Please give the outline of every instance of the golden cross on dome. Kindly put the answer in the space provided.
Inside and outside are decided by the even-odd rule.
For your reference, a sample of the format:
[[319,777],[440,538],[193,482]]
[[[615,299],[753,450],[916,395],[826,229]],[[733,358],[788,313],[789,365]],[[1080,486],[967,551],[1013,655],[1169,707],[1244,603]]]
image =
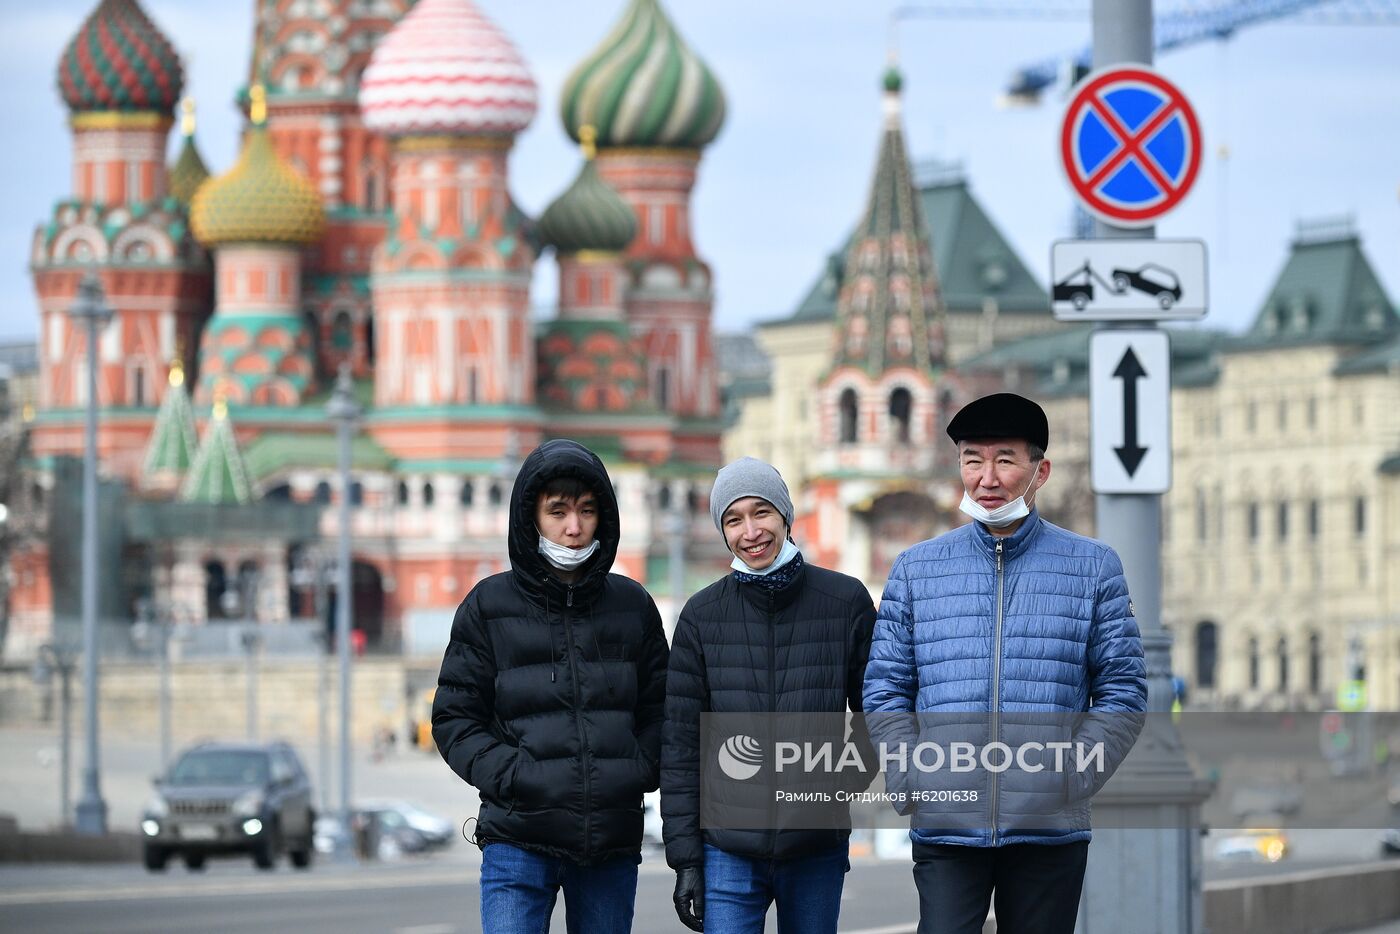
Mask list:
[[267,115],[266,90],[260,82],[252,86],[249,92],[250,102],[250,109],[249,114],[251,123],[255,126],[261,126],[266,123]]
[[186,96],[183,100],[181,104],[182,115],[181,120],[181,131],[184,136],[191,137],[195,134],[195,102],[192,97]]

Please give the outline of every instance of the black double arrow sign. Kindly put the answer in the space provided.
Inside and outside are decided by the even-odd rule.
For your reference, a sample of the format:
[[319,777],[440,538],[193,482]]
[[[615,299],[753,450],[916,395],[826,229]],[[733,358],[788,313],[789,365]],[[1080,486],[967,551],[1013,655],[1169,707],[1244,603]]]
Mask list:
[[1134,475],[1149,449],[1138,445],[1138,422],[1137,381],[1148,376],[1130,345],[1111,375],[1123,381],[1123,410],[1124,416],[1123,445],[1114,449],[1130,478]]

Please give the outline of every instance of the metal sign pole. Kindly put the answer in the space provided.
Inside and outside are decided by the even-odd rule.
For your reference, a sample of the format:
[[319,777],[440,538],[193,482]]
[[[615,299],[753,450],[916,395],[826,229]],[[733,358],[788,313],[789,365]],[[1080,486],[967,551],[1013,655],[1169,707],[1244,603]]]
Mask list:
[[[1105,792],[1095,799],[1095,823],[1103,825],[1091,844],[1077,931],[1081,934],[1192,934],[1201,930],[1199,807],[1203,795],[1173,729],[1172,736],[1155,738],[1146,731]],[[1171,724],[1165,715],[1171,709],[1171,639],[1161,621],[1161,495],[1157,493],[1096,493],[1097,537],[1113,547],[1122,559],[1146,655],[1149,690],[1150,731]],[[1121,63],[1151,64],[1153,45],[1152,0],[1093,0],[1094,69]],[[1152,239],[1154,227],[1126,228],[1095,220],[1095,235],[1101,239]],[[1117,829],[1154,826],[1149,820],[1135,820],[1134,812],[1145,807],[1178,809],[1176,826],[1169,829]],[[1114,800],[1113,785],[1164,789],[1151,804],[1127,796]],[[1126,326],[1155,329],[1156,321],[1141,321]],[[1100,328],[1117,329],[1126,325],[1108,322]]]

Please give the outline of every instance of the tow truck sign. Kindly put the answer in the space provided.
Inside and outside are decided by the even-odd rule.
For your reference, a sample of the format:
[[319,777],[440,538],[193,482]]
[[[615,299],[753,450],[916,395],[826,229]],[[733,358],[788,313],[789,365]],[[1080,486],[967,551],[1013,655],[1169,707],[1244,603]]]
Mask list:
[[1152,320],[1191,320],[1203,318],[1207,311],[1206,249],[1202,240],[1110,240],[1059,240],[1052,245],[1051,266],[1051,295],[1054,318],[1065,321]]

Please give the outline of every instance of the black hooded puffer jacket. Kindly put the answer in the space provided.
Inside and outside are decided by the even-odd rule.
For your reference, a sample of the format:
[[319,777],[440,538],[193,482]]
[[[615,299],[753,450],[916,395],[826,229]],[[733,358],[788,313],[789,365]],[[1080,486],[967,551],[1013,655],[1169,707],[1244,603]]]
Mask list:
[[[433,736],[443,757],[458,775],[481,792],[477,844],[501,842],[586,864],[639,853],[642,834],[642,794],[657,788],[668,650],[657,608],[641,584],[609,572],[619,544],[619,511],[611,482],[599,458],[576,442],[554,439],[528,455],[514,484],[510,505],[509,548],[512,570],[480,580],[457,609],[438,682],[432,713]],[[562,582],[538,552],[538,532],[534,521],[535,497],[546,480],[561,476],[578,478],[595,491],[599,503],[598,552],[582,566],[580,578],[571,585]]]

